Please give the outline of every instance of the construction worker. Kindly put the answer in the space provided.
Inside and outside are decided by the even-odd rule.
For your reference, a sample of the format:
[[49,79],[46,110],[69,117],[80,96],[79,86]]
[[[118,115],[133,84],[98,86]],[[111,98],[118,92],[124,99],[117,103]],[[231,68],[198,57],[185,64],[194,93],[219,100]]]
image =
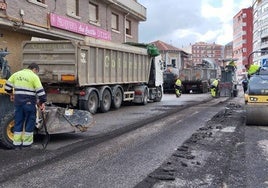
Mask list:
[[242,84],[244,93],[246,93],[246,92],[248,88],[248,78],[247,80],[246,78],[242,80]]
[[211,96],[214,97],[218,96],[219,88],[219,82],[220,80],[219,79],[215,79],[211,84],[210,88],[211,90]]
[[233,60],[229,62],[228,66],[233,66],[236,70],[236,66],[237,67],[235,62]]
[[176,79],[174,87],[175,89],[175,93],[177,98],[181,96],[182,90],[182,83],[178,75],[176,78]]
[[[36,120],[36,111],[37,97],[39,100],[38,105],[43,112],[45,109],[46,95],[43,87],[37,74],[39,71],[39,67],[36,63],[32,63],[25,69],[19,71],[11,75],[11,76],[7,81],[5,87],[5,91],[10,94],[10,98],[13,102],[14,99],[15,112],[15,116],[14,135],[13,142],[14,148],[19,148],[24,147],[31,146],[33,142],[33,134],[35,126]],[[12,94],[14,89],[14,95]]]
[[253,74],[257,74],[255,73],[259,72],[260,68],[260,66],[255,64],[249,64],[251,65],[248,64],[246,65],[245,66],[248,72],[248,80]]

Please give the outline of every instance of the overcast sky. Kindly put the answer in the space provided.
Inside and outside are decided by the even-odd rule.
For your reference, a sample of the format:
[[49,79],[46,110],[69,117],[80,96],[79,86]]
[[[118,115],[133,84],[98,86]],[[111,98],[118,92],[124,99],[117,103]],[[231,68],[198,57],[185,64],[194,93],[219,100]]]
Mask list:
[[224,45],[232,41],[233,35],[233,18],[241,9],[250,7],[252,4],[252,0],[138,0],[139,3],[146,7],[147,11],[147,19],[145,22],[141,22],[139,26],[139,42],[146,43],[152,42],[158,40],[165,42],[179,48],[181,48],[200,41],[210,43],[214,42],[218,44]]

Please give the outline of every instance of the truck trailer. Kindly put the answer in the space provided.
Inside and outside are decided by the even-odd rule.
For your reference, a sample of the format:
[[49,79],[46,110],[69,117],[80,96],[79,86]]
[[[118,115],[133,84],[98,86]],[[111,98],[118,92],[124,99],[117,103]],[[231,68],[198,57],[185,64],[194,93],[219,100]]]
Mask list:
[[84,41],[72,41],[68,40],[52,41],[25,41],[23,44],[22,63],[25,68],[32,62],[36,63],[40,66],[39,76],[47,94],[48,103],[65,105],[71,108],[77,108],[82,110],[86,110],[93,114],[97,112],[107,112],[112,108],[119,109],[124,101],[128,101],[145,105],[149,101],[159,102],[162,98],[163,92],[163,75],[161,59],[159,55],[151,53],[149,46],[139,47],[127,44],[121,44],[90,38]]
[[208,68],[200,67],[196,66],[198,67],[189,68],[185,68],[180,71],[180,78],[182,82],[183,86],[183,92],[186,93],[192,93],[190,92],[199,93],[207,93],[209,90],[209,88],[211,80],[216,78],[217,76],[217,69],[213,68]]
[[206,58],[208,59],[203,59],[201,64],[199,64],[189,67],[183,67],[177,68],[172,66],[168,66],[164,72],[164,92],[175,92],[174,88],[174,84],[177,76],[178,77],[179,77],[182,82],[183,87],[182,88],[182,92],[185,93],[207,93],[209,90],[210,82],[215,79],[217,78],[218,73],[218,69],[216,63],[210,59]]

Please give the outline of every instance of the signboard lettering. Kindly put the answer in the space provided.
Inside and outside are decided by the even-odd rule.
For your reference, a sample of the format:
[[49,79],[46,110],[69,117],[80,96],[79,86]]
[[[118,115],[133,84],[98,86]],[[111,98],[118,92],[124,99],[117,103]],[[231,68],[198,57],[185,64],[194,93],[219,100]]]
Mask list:
[[88,36],[99,39],[107,40],[111,40],[111,33],[102,29],[95,27],[91,25],[87,24],[77,21],[73,20],[69,18],[65,17],[52,13],[50,13],[50,22],[51,26],[59,28],[65,30],[83,35]]

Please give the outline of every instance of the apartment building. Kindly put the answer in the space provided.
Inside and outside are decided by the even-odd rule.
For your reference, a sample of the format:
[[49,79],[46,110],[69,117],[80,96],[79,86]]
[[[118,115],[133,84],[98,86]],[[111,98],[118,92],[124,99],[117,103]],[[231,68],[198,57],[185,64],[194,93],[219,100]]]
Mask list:
[[146,20],[146,8],[144,7],[135,0],[57,0],[0,0],[0,48],[7,48],[10,53],[7,57],[13,72],[21,68],[21,52],[22,42],[26,40],[30,40],[34,37],[56,40],[63,39],[68,39],[82,41],[89,37],[121,43],[124,42],[138,42],[138,28],[139,22]]
[[233,18],[233,58],[238,60],[236,61],[237,67],[237,72],[236,70],[237,75],[241,75],[242,74],[246,71],[244,65],[248,63],[248,57],[252,51],[253,47],[253,34],[252,36],[253,28],[253,20],[252,7],[251,7],[240,10]]
[[198,42],[192,45],[192,59],[193,65],[201,64],[203,59],[211,59],[212,61],[217,63],[222,59],[223,55],[223,46],[215,43],[208,43],[202,42]]
[[268,0],[255,0],[253,3],[253,51],[266,51],[262,53],[256,53],[252,55],[254,63],[260,64],[263,63],[267,63],[268,61],[268,52],[267,54],[268,47]]
[[232,59],[233,57],[233,41],[230,42],[225,45],[224,46],[224,52],[223,59]]

